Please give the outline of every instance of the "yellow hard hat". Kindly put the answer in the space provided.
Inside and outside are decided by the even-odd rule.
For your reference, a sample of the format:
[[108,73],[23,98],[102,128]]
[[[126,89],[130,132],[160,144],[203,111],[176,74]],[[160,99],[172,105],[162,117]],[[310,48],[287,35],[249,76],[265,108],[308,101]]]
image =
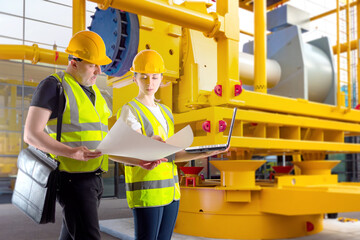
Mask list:
[[90,31],[81,31],[76,33],[71,39],[68,46],[65,51],[66,52],[76,57],[91,63],[99,65],[106,65],[111,63],[113,61],[108,57],[106,55],[106,48],[103,40],[97,33]]
[[154,74],[155,73],[162,73],[166,72],[166,71],[163,59],[157,51],[149,49],[147,50],[143,50],[138,53],[135,57],[133,61],[132,68],[131,66],[130,71],[140,73]]

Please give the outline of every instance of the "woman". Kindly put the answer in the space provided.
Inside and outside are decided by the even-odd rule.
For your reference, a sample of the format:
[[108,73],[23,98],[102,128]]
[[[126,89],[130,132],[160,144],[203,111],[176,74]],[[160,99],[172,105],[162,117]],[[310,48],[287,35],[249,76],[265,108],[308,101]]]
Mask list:
[[[177,173],[177,167],[173,161],[187,161],[202,158],[221,153],[220,151],[197,154],[189,154],[183,150],[175,154],[155,161],[145,161],[138,159],[111,156],[113,160],[125,163],[126,194],[129,207],[133,209],[135,228],[135,239],[158,240],[167,240],[171,239],[179,207],[180,191],[179,183]],[[166,106],[155,101],[155,94],[159,88],[163,78],[162,74],[166,71],[162,57],[155,50],[143,50],[137,54],[130,70],[135,73],[133,79],[140,89],[137,97],[123,106],[117,117],[127,123],[131,128],[139,133],[160,141],[165,141],[174,134],[174,120],[170,109]]]

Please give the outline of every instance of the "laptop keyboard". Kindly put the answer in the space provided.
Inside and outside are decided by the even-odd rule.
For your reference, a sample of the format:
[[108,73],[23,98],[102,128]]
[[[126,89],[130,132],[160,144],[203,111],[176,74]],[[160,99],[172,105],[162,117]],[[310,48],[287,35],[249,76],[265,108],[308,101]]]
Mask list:
[[192,147],[186,148],[188,149],[192,149],[207,148],[213,148],[226,146],[226,144],[217,144],[215,145],[206,145],[202,146]]

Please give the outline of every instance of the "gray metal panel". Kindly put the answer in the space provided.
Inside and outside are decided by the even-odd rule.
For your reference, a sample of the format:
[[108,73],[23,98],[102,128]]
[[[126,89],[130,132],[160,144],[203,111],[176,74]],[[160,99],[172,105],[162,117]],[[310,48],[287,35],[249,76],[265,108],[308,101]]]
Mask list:
[[332,82],[331,87],[325,100],[324,103],[334,105],[338,104],[337,103],[336,95],[337,87],[337,77],[336,70],[334,66],[333,54],[332,47],[328,38],[327,37],[323,37],[309,42],[307,43],[315,46],[320,49],[325,53],[329,60],[331,64],[332,71],[332,75],[331,82]]
[[291,26],[296,25],[301,27],[302,32],[309,31],[310,27],[310,14],[304,11],[294,7],[290,5],[284,5],[280,7],[275,9],[274,10],[267,13],[267,28],[268,30],[273,32]]
[[268,36],[268,58],[277,60],[276,61],[280,64],[282,73],[280,81],[278,85],[268,90],[268,93],[271,94],[294,98],[300,98],[308,100],[308,84],[303,51],[304,47],[299,27],[295,26],[292,26],[278,31]]
[[[300,98],[312,101],[329,104],[335,104],[336,88],[335,74],[331,51],[331,47],[327,38],[323,38],[313,41],[308,44],[303,42],[299,26],[291,26],[277,31],[267,36],[267,58],[276,60],[281,65],[281,77],[279,82],[275,87],[267,89],[269,94],[293,98]],[[245,44],[243,48],[245,52],[253,54],[253,41]]]

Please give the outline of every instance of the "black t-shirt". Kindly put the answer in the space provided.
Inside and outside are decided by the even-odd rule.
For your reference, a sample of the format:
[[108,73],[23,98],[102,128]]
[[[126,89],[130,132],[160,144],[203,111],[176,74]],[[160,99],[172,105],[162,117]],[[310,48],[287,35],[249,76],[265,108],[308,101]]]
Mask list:
[[[50,119],[57,118],[58,113],[58,109],[59,103],[57,95],[58,88],[57,87],[58,80],[53,76],[50,76],[45,79],[41,81],[34,92],[30,106],[35,106],[44,108],[48,109],[52,112],[50,118]],[[93,104],[94,106],[95,100],[95,95],[93,90],[92,87],[87,87],[80,85]],[[63,94],[64,100],[65,103],[65,97]]]

